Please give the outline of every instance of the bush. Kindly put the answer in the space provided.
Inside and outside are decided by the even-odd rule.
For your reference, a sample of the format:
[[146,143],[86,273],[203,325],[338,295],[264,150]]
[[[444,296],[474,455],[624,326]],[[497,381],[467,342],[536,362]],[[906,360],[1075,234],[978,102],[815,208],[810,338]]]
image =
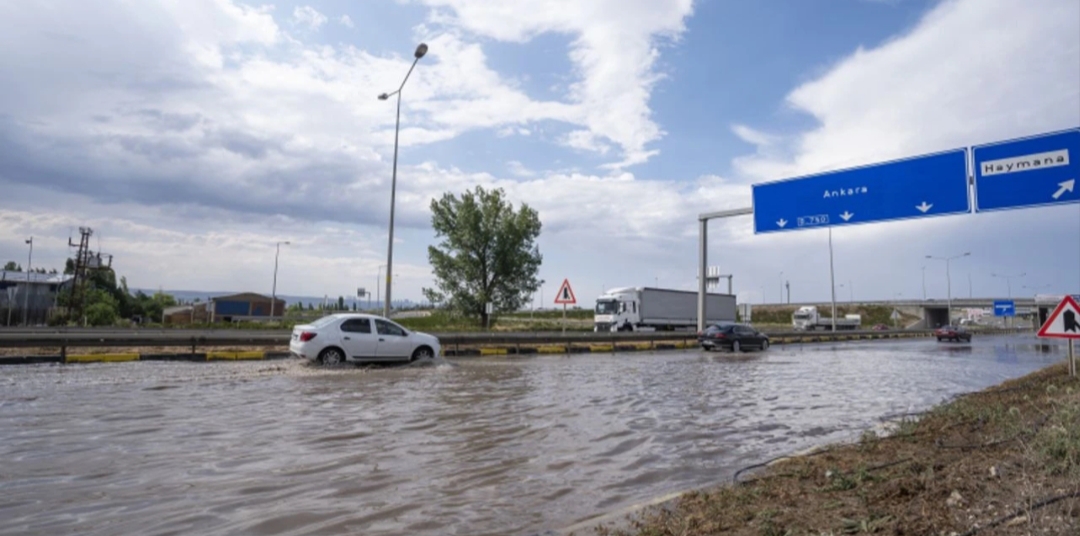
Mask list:
[[111,304],[105,301],[101,301],[93,304],[86,308],[85,312],[87,324],[94,326],[110,326],[114,324],[118,317],[118,313],[115,307]]

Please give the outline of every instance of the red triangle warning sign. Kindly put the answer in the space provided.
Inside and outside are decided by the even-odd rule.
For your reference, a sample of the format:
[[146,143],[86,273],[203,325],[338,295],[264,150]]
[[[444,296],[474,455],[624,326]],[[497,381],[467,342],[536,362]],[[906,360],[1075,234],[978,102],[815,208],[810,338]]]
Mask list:
[[565,279],[558,291],[554,303],[557,304],[564,304],[569,305],[576,304],[576,298],[570,286],[568,279]]
[[1080,306],[1072,296],[1066,295],[1064,298],[1049,316],[1037,334],[1040,337],[1074,339],[1080,339]]

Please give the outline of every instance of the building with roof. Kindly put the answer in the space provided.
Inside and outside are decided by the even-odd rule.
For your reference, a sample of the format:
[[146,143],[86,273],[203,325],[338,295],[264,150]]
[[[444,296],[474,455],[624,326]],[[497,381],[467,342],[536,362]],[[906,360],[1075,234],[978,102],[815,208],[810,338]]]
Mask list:
[[184,324],[201,324],[210,322],[210,304],[206,302],[168,307],[164,308],[161,320],[163,324],[169,324],[173,325]]
[[[286,301],[280,298],[274,299],[270,297],[254,293],[242,293],[233,295],[213,297],[210,301],[210,322],[267,321],[279,318],[285,313]],[[272,302],[276,305],[271,307]]]
[[55,307],[60,291],[71,283],[71,275],[0,270],[0,325],[43,325],[47,323],[50,312]]

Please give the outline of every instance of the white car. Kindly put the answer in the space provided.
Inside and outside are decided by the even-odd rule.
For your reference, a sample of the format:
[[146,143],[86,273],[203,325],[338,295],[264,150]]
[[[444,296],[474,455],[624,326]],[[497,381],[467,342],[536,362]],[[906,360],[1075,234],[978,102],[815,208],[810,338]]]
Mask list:
[[420,359],[429,359],[440,355],[441,347],[438,338],[429,334],[409,330],[381,315],[354,314],[336,314],[323,317],[309,324],[294,326],[290,343],[290,353],[297,357],[314,360],[325,365],[333,365],[345,362],[408,362]]

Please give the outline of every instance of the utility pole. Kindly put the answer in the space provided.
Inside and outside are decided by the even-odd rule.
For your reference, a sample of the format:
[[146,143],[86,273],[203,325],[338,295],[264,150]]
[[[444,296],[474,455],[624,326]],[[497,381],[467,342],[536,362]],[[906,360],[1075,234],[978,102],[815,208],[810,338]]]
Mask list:
[[276,318],[276,290],[278,267],[278,261],[280,253],[280,245],[290,245],[290,241],[280,241],[276,243],[276,248],[274,268],[273,285],[271,305],[271,313],[270,315],[271,319]]
[[787,292],[787,303],[789,304],[791,303],[790,288],[790,281],[785,281],[785,285]]

